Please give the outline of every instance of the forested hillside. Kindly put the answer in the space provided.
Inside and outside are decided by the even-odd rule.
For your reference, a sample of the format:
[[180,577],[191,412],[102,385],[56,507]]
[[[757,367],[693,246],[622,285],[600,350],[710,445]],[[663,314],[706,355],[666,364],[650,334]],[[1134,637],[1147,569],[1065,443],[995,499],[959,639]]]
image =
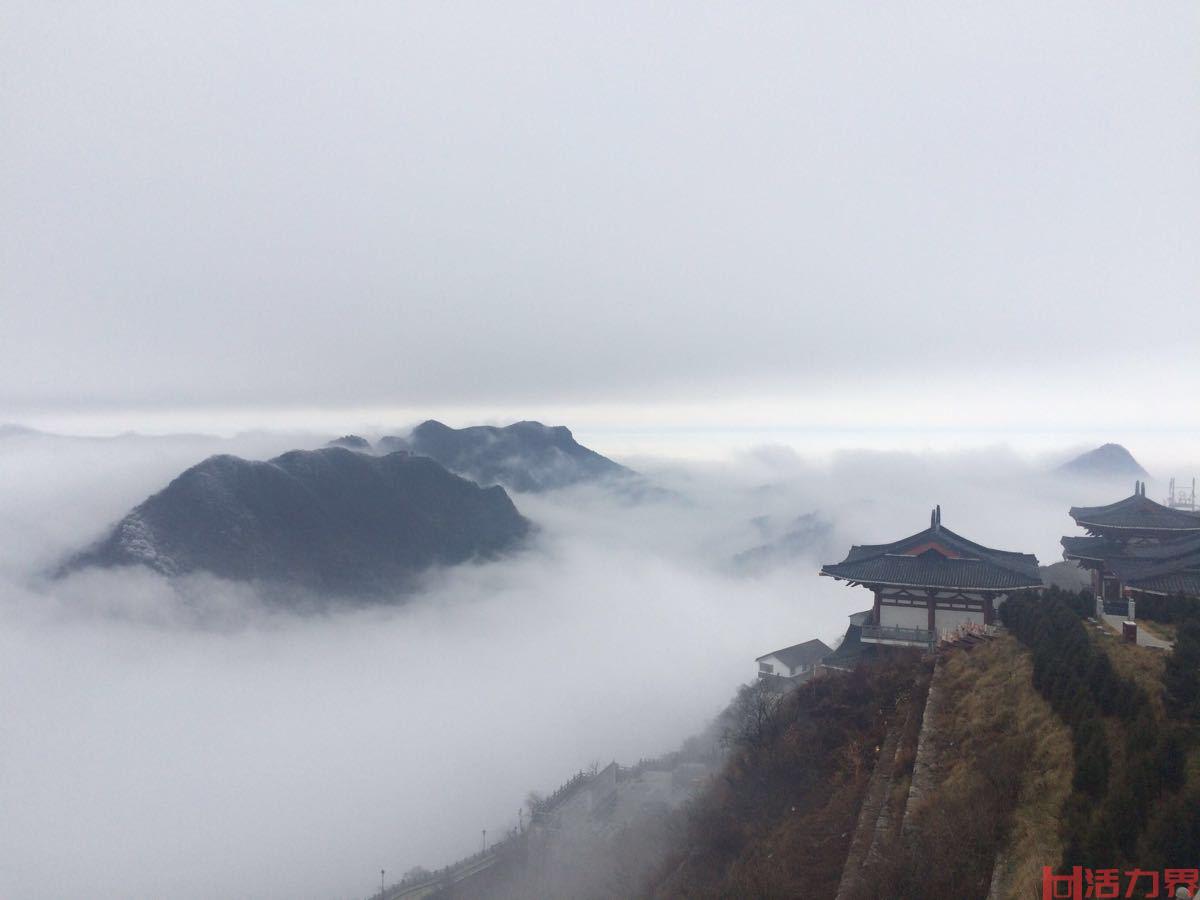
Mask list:
[[[970,651],[944,650],[930,679],[930,664],[911,652],[899,652],[855,672],[831,674],[779,699],[750,687],[740,697],[728,765],[691,808],[684,836],[646,892],[659,897],[943,898],[947,900],[1041,896],[1042,868],[1132,871],[1195,867],[1200,858],[1200,621],[1185,616],[1177,628],[1178,647],[1170,654],[1124,643],[1087,617],[1091,597],[1054,590],[1014,598],[1002,607],[1007,633]],[[1133,885],[1122,873],[1121,896],[1144,896],[1150,882]]]

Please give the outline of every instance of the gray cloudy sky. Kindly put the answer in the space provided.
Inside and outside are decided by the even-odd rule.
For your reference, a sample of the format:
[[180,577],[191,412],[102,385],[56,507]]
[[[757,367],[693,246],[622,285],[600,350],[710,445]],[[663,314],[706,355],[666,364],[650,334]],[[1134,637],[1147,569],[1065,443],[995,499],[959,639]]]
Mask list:
[[[1200,7],[1190,3],[486,4],[49,4],[3,2],[0,32],[0,268],[0,419],[36,421],[38,415],[199,409],[584,410],[617,423],[665,409],[665,417],[851,423],[910,424],[1087,422],[1102,401],[1115,425],[1154,425],[1195,395],[1200,184]],[[1093,400],[1078,402],[1086,378]]]

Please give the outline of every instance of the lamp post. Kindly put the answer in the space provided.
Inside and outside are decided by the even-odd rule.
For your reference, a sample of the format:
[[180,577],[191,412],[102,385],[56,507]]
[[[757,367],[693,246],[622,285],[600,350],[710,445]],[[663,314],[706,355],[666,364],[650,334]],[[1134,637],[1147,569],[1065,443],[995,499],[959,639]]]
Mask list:
[[385,870],[381,868],[381,881],[380,900],[384,900],[385,888]]

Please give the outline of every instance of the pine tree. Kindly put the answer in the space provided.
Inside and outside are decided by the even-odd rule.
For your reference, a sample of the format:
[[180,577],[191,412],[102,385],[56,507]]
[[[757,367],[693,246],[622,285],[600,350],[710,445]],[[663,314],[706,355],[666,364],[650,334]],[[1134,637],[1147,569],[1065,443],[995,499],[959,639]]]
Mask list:
[[1175,646],[1166,663],[1164,675],[1165,700],[1168,713],[1178,720],[1200,720],[1200,620],[1190,620],[1178,628]]

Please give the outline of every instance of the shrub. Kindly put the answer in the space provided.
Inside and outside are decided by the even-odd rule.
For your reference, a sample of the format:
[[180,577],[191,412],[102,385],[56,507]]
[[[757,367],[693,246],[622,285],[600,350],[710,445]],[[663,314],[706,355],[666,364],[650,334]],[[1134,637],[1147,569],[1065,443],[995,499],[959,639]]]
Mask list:
[[1165,699],[1168,714],[1179,720],[1195,720],[1200,718],[1200,620],[1190,620],[1178,628],[1175,646],[1166,663],[1164,675]]

